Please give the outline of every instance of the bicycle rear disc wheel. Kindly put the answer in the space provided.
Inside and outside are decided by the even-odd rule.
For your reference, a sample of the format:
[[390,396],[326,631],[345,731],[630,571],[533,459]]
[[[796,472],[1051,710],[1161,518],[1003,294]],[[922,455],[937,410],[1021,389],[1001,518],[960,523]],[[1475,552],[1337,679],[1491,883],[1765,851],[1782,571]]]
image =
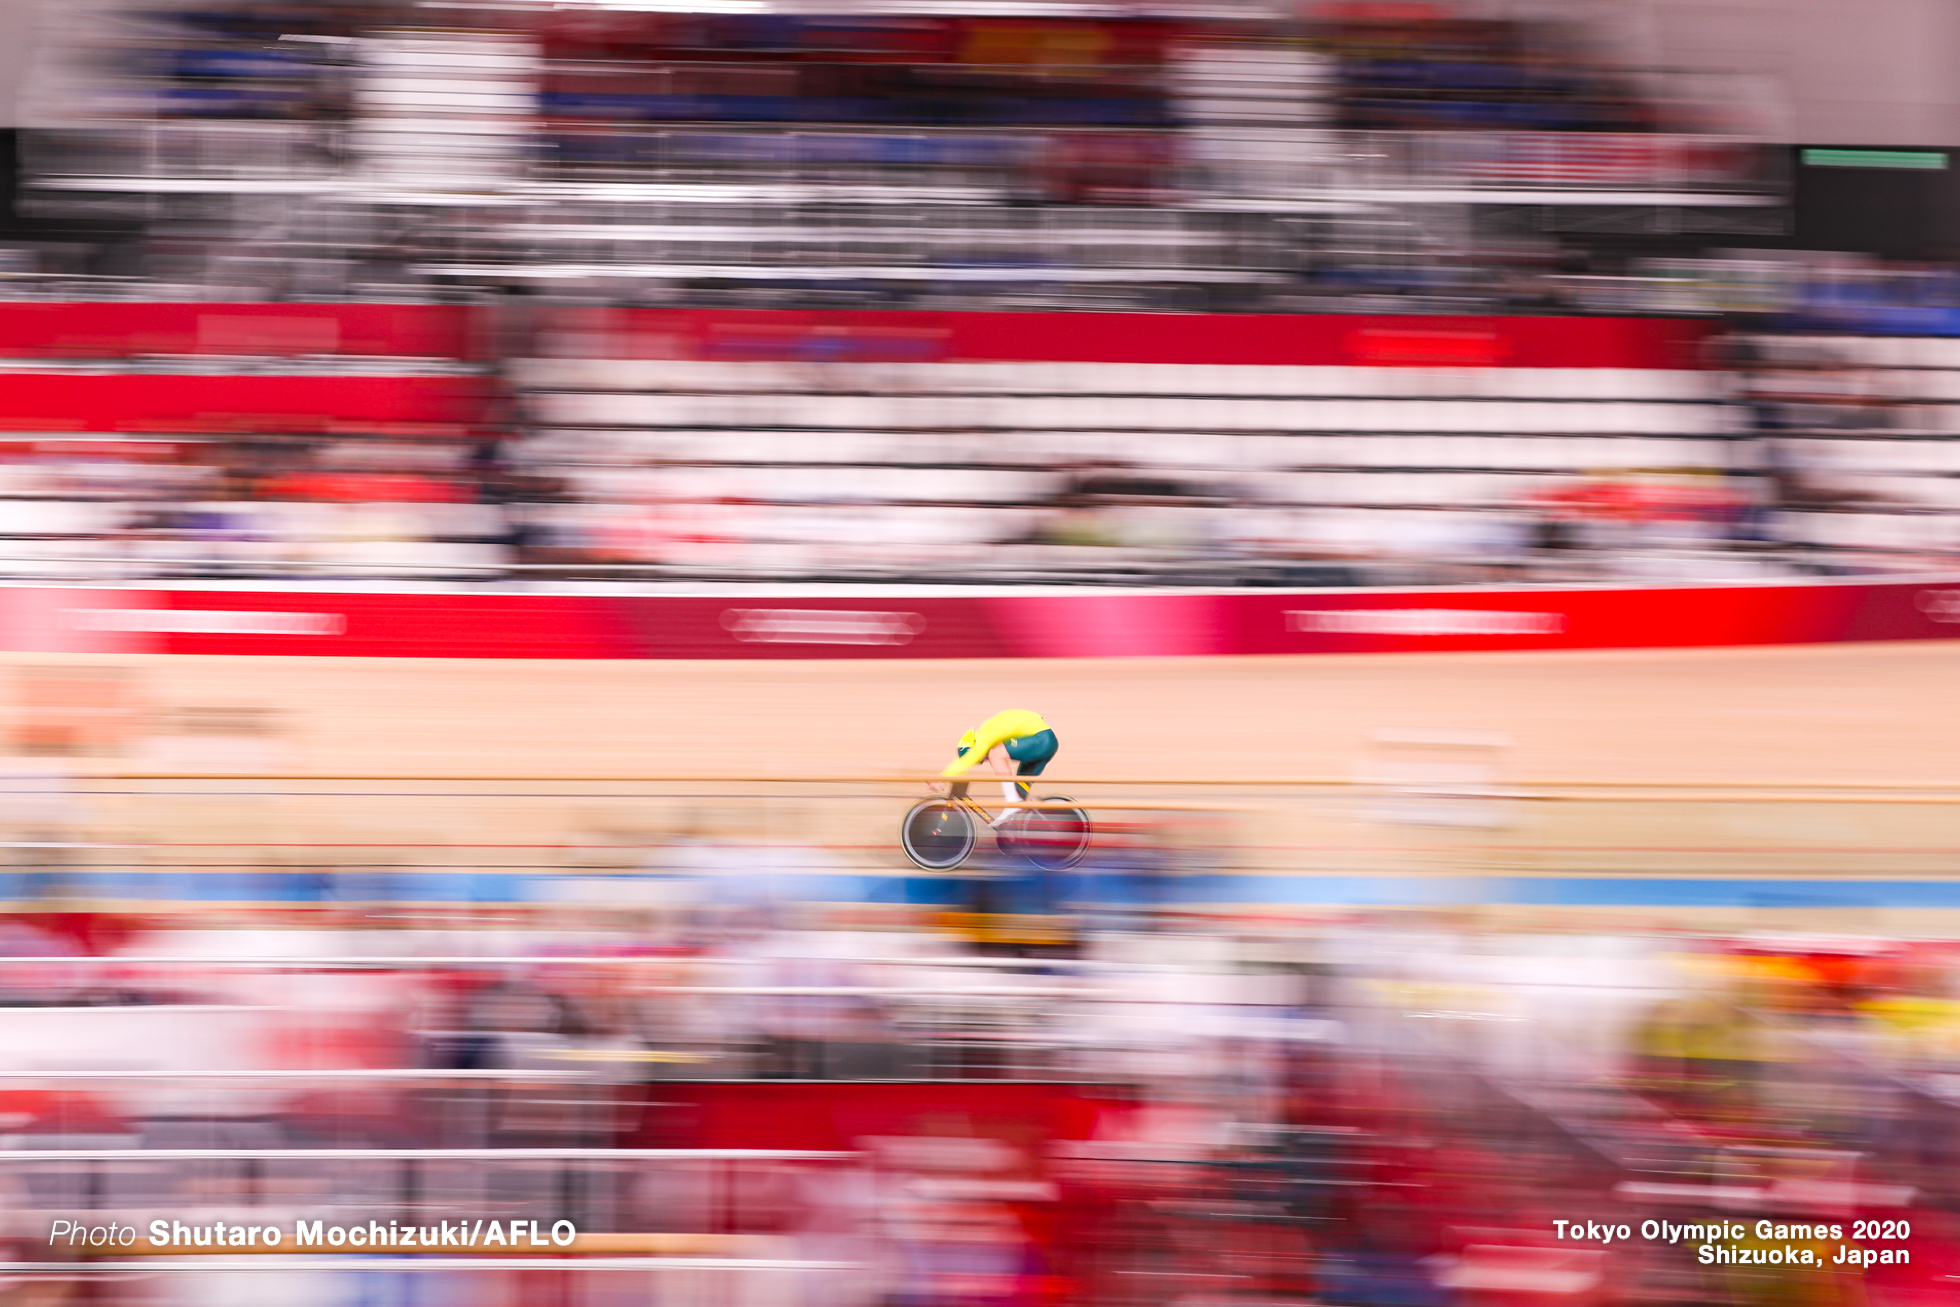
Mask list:
[[1092,828],[1088,815],[1065,798],[1049,797],[1042,801],[1045,806],[1026,809],[1014,836],[1015,852],[1038,868],[1051,871],[1067,869],[1080,863],[1087,854],[1092,838]]
[[909,811],[901,824],[901,844],[908,858],[920,868],[935,871],[950,870],[965,861],[977,844],[977,834],[972,816],[963,806],[942,800],[926,800],[917,804]]

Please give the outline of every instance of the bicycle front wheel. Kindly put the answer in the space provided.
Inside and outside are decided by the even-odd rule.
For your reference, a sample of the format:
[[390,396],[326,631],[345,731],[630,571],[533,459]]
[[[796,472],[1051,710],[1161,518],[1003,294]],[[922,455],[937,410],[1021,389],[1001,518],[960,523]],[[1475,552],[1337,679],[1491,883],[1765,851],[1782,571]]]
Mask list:
[[950,870],[965,861],[975,848],[977,835],[973,818],[964,806],[942,800],[926,800],[914,805],[901,824],[901,844],[908,858],[920,868],[935,871]]
[[1043,798],[1043,806],[1025,809],[1014,836],[1015,852],[1038,868],[1054,871],[1067,869],[1080,863],[1088,852],[1092,837],[1092,828],[1088,815],[1061,796]]

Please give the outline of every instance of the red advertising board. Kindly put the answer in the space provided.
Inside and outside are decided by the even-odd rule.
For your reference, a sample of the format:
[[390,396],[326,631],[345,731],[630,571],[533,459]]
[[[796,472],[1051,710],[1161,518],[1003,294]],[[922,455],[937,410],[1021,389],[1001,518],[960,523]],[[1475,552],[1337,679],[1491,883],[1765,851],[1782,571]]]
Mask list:
[[452,305],[85,302],[37,303],[0,304],[0,357],[89,358],[189,354],[260,356],[333,354],[457,358],[470,356],[477,309]]
[[1005,362],[1026,361],[1293,366],[1321,365],[1573,368],[1692,368],[1701,366],[1701,345],[1711,328],[1699,320],[1586,317],[1477,317],[1310,314],[1285,315],[566,309],[541,319],[540,349],[567,356],[821,362]]
[[849,361],[1028,361],[1198,364],[1678,368],[1699,366],[1699,345],[1711,327],[1698,320],[1590,317],[1202,314],[555,308],[532,310],[430,305],[25,303],[0,305],[0,356],[76,359],[161,355],[253,356],[358,355],[473,358],[493,346],[597,357]]
[[482,415],[486,392],[476,377],[433,376],[174,375],[36,372],[0,374],[0,431],[131,431],[321,430],[336,424],[469,424]]
[[0,650],[317,656],[604,659],[1044,658],[1644,648],[1960,638],[1960,580],[1933,580],[1650,588],[1125,592],[953,595],[897,589],[849,597],[772,595],[764,590],[718,596],[589,595],[22,587],[0,589]]
[[870,1138],[915,1135],[955,1119],[978,1136],[995,1134],[1017,1136],[1025,1143],[1084,1138],[1103,1117],[1134,1111],[1134,1102],[1110,1086],[974,1079],[941,1081],[664,1081],[651,1093],[633,1146],[857,1151]]

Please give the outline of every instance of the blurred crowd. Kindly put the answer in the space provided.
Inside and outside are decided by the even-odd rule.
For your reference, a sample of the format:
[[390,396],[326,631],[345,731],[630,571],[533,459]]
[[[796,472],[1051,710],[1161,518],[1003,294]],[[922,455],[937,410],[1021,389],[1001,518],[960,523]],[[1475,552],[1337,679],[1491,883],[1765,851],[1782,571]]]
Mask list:
[[[1351,1307],[1403,1304],[1936,1304],[1960,1259],[1951,1141],[1960,1014],[1949,947],[1859,939],[1476,932],[1415,917],[1298,924],[1160,919],[1022,946],[988,944],[924,917],[824,921],[815,908],[728,912],[670,908],[636,917],[513,921],[494,931],[191,928],[62,916],[10,920],[0,986],[8,1131],[5,1234],[12,1261],[47,1260],[40,1232],[55,1215],[124,1220],[185,1211],[230,1220],[456,1219],[493,1204],[499,1215],[576,1220],[582,1235],[691,1237],[730,1261],[691,1287],[690,1302],[750,1301],[770,1263],[795,1270],[795,1297],[844,1305],[1311,1301]],[[1774,1245],[1754,1223],[1907,1220],[1909,1263],[1872,1268],[1705,1266],[1693,1241],[1563,1239],[1553,1222],[1716,1221],[1741,1222],[1744,1246]],[[323,1167],[277,1156],[303,1148],[794,1148],[810,1155],[424,1164],[405,1181],[399,1159]],[[557,1281],[508,1273],[499,1301],[601,1303],[644,1288],[597,1271]],[[104,1282],[95,1301],[199,1301],[195,1276]],[[386,1280],[313,1275],[307,1302],[397,1301]],[[258,1158],[138,1163],[144,1149],[238,1148]],[[134,1149],[99,1163],[33,1162],[31,1149]]]
[[[697,11],[635,12],[595,6],[557,6],[526,12],[520,5],[485,26],[534,37],[545,65],[538,110],[552,130],[664,120],[1165,126],[1174,122],[1162,73],[1174,46],[1210,29],[1225,38],[1259,34],[1252,12],[1236,22],[1141,14],[1131,19],[1034,9],[1018,16]],[[1546,23],[1472,18],[1441,4],[1326,10],[1305,25],[1269,31],[1268,39],[1314,52],[1327,70],[1326,100],[1341,125],[1365,128],[1493,128],[1627,132],[1698,123],[1668,123],[1628,76],[1599,60],[1580,32]],[[149,97],[142,107],[169,118],[349,121],[358,111],[347,84],[351,45],[370,33],[413,27],[412,17],[383,2],[293,6],[256,2],[191,10],[145,9],[100,72]]]
[[1756,142],[1713,134],[1709,107],[1671,101],[1654,80],[1614,66],[1583,29],[1429,5],[1113,16],[1057,6],[1008,15],[928,9],[867,14],[563,5],[455,7],[438,27],[414,6],[378,3],[292,7],[244,1],[198,9],[79,10],[53,17],[29,92],[21,143],[23,212],[46,216],[36,239],[18,242],[7,281],[11,294],[370,299],[466,297],[515,283],[603,302],[822,306],[1322,310],[1395,303],[1420,311],[1580,304],[1562,276],[1592,269],[1593,252],[1462,203],[1464,188],[1720,194],[1733,213],[1776,204],[1779,170]]
[[[1324,9],[1304,22],[1251,10],[1236,16],[1111,15],[1032,7],[1024,14],[784,12],[716,10],[633,11],[596,5],[510,6],[496,13],[462,11],[450,30],[501,31],[533,41],[541,64],[536,111],[548,134],[639,122],[690,121],[1157,127],[1178,123],[1166,70],[1193,40],[1248,41],[1244,85],[1255,87],[1261,46],[1310,52],[1328,117],[1351,127],[1633,132],[1703,126],[1651,103],[1627,72],[1611,67],[1580,30],[1547,22],[1475,18],[1438,4]],[[352,122],[361,108],[351,86],[363,39],[425,26],[398,5],[368,2],[294,6],[251,0],[199,9],[131,8],[106,32],[95,78],[124,97],[120,111],[181,119]],[[562,157],[565,145],[553,138],[543,153]]]
[[1664,128],[1666,109],[1651,102],[1626,74],[1616,74],[1590,60],[1575,33],[1527,23],[1454,17],[1440,6],[1428,13],[1391,10],[1370,19],[1363,7],[1356,21],[1331,25],[1325,38],[1341,72],[1335,120],[1344,126],[1369,129],[1471,129],[1639,132]]
[[[25,97],[12,259],[0,270],[0,296],[47,300],[461,302],[495,320],[584,307],[1094,309],[1302,312],[1724,314],[1766,344],[1643,379],[1592,372],[1577,381],[1424,368],[1180,380],[1029,369],[987,380],[798,355],[796,375],[663,371],[567,346],[545,365],[521,329],[470,357],[386,358],[249,337],[185,358],[134,344],[123,356],[8,359],[8,372],[245,374],[448,377],[485,388],[482,415],[386,423],[213,400],[162,421],[138,409],[85,435],[61,412],[16,424],[0,469],[0,575],[80,578],[272,576],[329,580],[961,580],[1295,585],[1647,578],[1722,580],[1945,565],[1953,548],[1942,409],[1921,382],[1960,360],[1901,360],[1854,343],[1820,345],[1889,425],[1818,434],[1756,393],[1784,385],[1781,335],[1932,330],[1952,296],[1937,272],[1722,253],[1660,259],[1644,245],[1521,226],[1517,198],[1716,196],[1697,222],[1775,214],[1784,187],[1770,150],[1711,130],[1723,115],[1613,61],[1586,27],[1430,3],[1223,13],[776,13],[764,7],[531,5],[444,9],[380,2],[295,6],[244,0],[195,9],[123,5],[50,11]],[[975,390],[1012,395],[976,419]]]

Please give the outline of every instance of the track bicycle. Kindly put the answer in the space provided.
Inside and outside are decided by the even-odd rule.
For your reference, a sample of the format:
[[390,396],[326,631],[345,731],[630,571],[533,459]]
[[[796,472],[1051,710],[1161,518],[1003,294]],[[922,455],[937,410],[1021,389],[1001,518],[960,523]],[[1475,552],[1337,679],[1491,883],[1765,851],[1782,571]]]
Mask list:
[[[998,847],[1004,853],[1025,860],[1041,870],[1058,871],[1077,865],[1086,855],[1094,832],[1088,815],[1065,796],[1045,796],[1032,800],[1024,790],[1024,806],[994,831]],[[908,858],[916,865],[929,871],[948,871],[961,865],[977,848],[980,829],[990,822],[986,809],[968,794],[968,781],[954,782],[947,796],[924,799],[910,809],[901,823],[901,844]]]

